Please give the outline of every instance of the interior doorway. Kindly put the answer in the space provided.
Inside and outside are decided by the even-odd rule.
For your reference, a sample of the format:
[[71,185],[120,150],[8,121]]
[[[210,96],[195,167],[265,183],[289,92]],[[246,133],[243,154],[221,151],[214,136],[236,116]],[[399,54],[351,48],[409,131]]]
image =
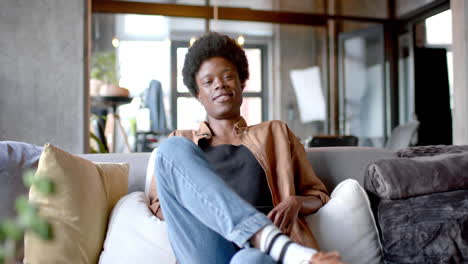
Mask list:
[[416,119],[420,122],[417,145],[452,144],[452,122],[453,96],[452,82],[453,78],[452,41],[452,24],[451,11],[448,7],[435,13],[424,14],[412,19],[402,27],[399,37],[399,99],[400,103],[399,112],[399,123],[403,124]]

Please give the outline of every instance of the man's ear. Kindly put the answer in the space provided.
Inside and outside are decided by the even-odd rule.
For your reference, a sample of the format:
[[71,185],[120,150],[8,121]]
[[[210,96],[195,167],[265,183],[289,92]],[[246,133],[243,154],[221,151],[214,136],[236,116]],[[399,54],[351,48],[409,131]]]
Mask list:
[[245,89],[246,83],[242,83],[241,86],[242,91]]

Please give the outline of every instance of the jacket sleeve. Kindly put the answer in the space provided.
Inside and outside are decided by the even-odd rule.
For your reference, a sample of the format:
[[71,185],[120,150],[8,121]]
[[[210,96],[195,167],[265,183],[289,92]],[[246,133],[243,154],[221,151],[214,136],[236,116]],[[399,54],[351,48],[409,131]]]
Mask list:
[[[157,188],[155,177],[155,171],[151,172],[151,178],[152,178],[150,186],[149,195],[148,193],[150,204],[149,202],[149,207],[153,214],[156,215],[156,214],[160,209],[160,202],[158,197]],[[175,136],[177,131],[174,131],[170,133],[168,137],[170,137]],[[149,162],[155,162],[151,160],[150,160]]]
[[291,149],[292,160],[294,171],[295,179],[296,193],[301,196],[316,196],[321,199],[322,203],[324,204],[330,200],[327,189],[323,183],[320,179],[315,173],[309,161],[308,161],[304,146],[300,142],[290,129],[288,127],[288,133]]

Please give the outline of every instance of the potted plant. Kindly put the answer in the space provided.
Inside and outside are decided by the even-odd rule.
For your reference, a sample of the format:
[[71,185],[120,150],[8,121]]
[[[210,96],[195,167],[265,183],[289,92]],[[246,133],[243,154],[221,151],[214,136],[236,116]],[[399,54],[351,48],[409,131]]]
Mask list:
[[118,86],[118,82],[119,83],[117,59],[116,52],[114,51],[108,51],[104,52],[97,52],[93,53],[91,57],[90,88],[90,96],[129,96],[129,93],[127,89]]
[[[49,240],[53,238],[51,225],[44,219],[38,215],[38,209],[35,205],[30,203],[25,195],[17,197],[15,205],[17,213],[17,215],[15,219],[0,219],[0,264],[13,264],[21,261],[22,251],[22,240],[25,232],[29,231],[34,233],[44,240]],[[47,195],[52,195],[54,192],[54,183],[48,179],[37,175],[32,171],[28,171],[23,176],[24,183],[28,188],[34,185],[40,193]]]

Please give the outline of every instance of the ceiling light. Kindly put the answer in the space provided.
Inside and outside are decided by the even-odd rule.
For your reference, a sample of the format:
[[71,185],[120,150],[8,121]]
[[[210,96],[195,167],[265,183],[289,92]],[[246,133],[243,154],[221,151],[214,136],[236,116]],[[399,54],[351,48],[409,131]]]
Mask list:
[[245,39],[243,35],[240,35],[237,39],[237,43],[242,46],[243,44],[244,46],[245,40]]
[[196,38],[196,37],[191,37],[190,42],[190,48],[194,43],[197,39]]
[[118,38],[114,37],[112,40],[112,45],[114,48],[118,48],[120,44],[120,42]]

